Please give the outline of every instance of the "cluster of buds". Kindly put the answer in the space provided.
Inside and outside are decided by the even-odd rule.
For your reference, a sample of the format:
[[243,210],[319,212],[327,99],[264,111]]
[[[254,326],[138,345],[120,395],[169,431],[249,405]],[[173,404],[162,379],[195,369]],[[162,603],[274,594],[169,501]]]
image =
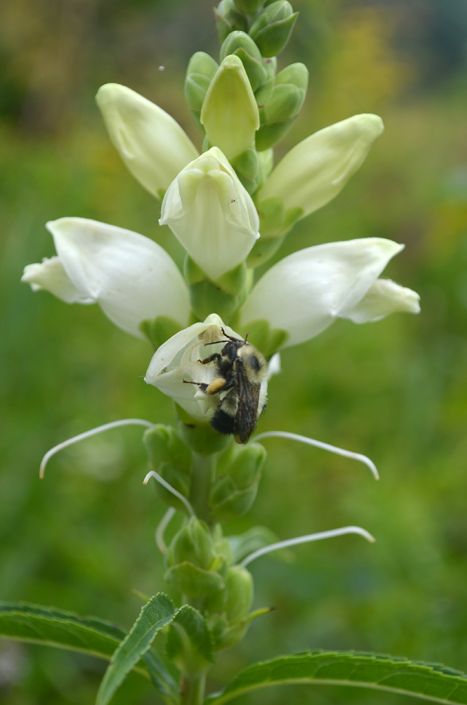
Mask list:
[[[404,246],[383,238],[354,239],[308,247],[279,260],[256,281],[254,270],[272,257],[293,225],[334,199],[363,162],[384,125],[377,115],[356,115],[314,133],[295,146],[275,166],[273,149],[295,120],[306,98],[308,70],[298,62],[277,70],[277,57],[288,41],[298,15],[287,0],[222,0],[215,11],[221,43],[218,59],[199,51],[189,61],[184,88],[188,104],[204,134],[201,153],[176,121],[160,107],[123,85],[107,84],[98,90],[97,101],[113,144],[132,175],[161,204],[159,224],[168,226],[186,253],[182,273],[168,254],[152,239],[115,226],[78,217],[66,218],[47,223],[57,251],[53,257],[26,267],[23,278],[34,290],[46,289],[68,303],[97,304],[114,324],[133,336],[149,339],[155,349],[144,380],[174,400],[180,423],[174,428],[133,419],[106,425],[103,430],[128,422],[148,426],[145,437],[151,472],[159,484],[160,498],[170,506],[158,533],[158,543],[167,560],[166,580],[175,592],[202,610],[209,624],[214,648],[224,648],[242,636],[251,618],[252,580],[245,566],[253,559],[234,552],[232,541],[223,536],[219,523],[248,511],[254,500],[266,454],[258,436],[246,445],[234,445],[231,432],[247,442],[264,405],[269,377],[279,370],[278,352],[313,338],[341,318],[358,324],[378,320],[396,311],[419,312],[418,294],[380,276],[388,263]],[[163,536],[174,511],[184,516],[181,526],[167,547]],[[369,536],[356,527],[291,540],[286,544],[354,532]],[[376,472],[368,458],[294,435],[298,439],[361,460]],[[253,558],[270,551],[262,539],[253,550]],[[237,370],[244,369],[241,390]]]

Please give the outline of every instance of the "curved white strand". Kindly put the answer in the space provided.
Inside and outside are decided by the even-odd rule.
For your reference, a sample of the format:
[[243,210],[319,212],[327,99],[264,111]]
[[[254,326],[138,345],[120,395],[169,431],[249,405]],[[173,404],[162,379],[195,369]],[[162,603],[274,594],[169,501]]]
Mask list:
[[143,481],[143,484],[148,484],[149,480],[153,478],[175,497],[181,501],[187,510],[190,515],[194,517],[195,513],[191,505],[187,499],[163,478],[160,474],[153,470],[148,472]]
[[50,449],[43,457],[40,466],[39,473],[40,479],[44,478],[46,466],[51,457],[52,457],[65,448],[86,439],[117,427],[133,425],[143,426],[149,428],[153,428],[155,424],[143,419],[122,419],[99,426],[68,439]]
[[269,553],[288,547],[349,534],[356,534],[361,536],[371,543],[375,542],[374,537],[368,532],[360,527],[354,526],[349,526],[340,528],[297,537],[281,541],[261,548],[255,551],[244,559],[239,565],[245,567],[258,558]]
[[158,548],[162,555],[165,555],[167,552],[167,546],[164,539],[164,534],[176,511],[173,507],[170,507],[164,515],[156,528],[155,535],[155,542]]
[[368,457],[363,454],[347,450],[321,441],[297,434],[283,431],[272,431],[262,433],[254,437],[254,441],[260,441],[267,438],[277,437],[300,442],[332,453],[338,455],[359,461],[368,467],[375,479],[379,480],[379,474],[375,463]]

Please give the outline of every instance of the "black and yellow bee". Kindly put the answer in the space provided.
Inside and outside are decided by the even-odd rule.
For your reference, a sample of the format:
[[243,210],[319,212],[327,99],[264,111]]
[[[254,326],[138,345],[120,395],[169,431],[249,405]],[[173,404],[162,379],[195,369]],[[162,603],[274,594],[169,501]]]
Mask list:
[[208,344],[226,343],[221,350],[200,361],[203,365],[215,363],[217,376],[209,384],[194,382],[202,391],[209,395],[219,395],[219,401],[211,421],[212,427],[219,432],[225,434],[233,434],[238,442],[246,443],[254,430],[265,401],[262,397],[261,386],[267,375],[267,363],[263,355],[245,339],[236,338],[228,335],[222,328],[226,340],[216,341]]

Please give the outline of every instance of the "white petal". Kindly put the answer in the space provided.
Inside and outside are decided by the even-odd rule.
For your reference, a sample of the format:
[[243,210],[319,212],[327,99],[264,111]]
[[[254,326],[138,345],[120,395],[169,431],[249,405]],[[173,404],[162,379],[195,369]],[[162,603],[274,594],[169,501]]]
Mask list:
[[152,358],[144,379],[146,383],[158,386],[158,378],[169,365],[176,365],[177,361],[176,357],[181,355],[185,347],[197,340],[199,334],[205,330],[205,324],[200,321],[178,332],[170,338],[157,349]]
[[285,347],[302,342],[315,336],[325,329],[344,311],[350,311],[361,301],[391,258],[404,247],[389,240],[378,238],[368,238],[315,246],[299,251],[287,257],[272,267],[254,287],[245,304],[241,314],[242,329],[248,329],[248,324],[260,320],[266,320],[274,328],[284,330],[289,334]]
[[370,288],[365,296],[357,305],[350,309],[341,312],[340,317],[349,319],[355,323],[365,323],[379,320],[394,312],[406,312],[416,314],[420,312],[419,295],[414,291],[408,288],[403,287],[392,281],[387,279],[378,279]]
[[167,224],[190,256],[208,276],[215,280],[235,267],[246,258],[259,235],[259,218],[252,199],[239,180],[235,172],[221,151],[214,147],[186,166],[174,180],[167,191],[162,204],[160,224]]
[[310,214],[330,201],[340,192],[349,179],[363,163],[373,142],[383,132],[383,123],[380,117],[370,114],[361,114],[329,126],[311,135],[290,150],[274,169],[259,192],[257,198],[258,203],[270,198],[279,198],[283,203],[286,210],[298,208],[303,210],[303,216]]
[[40,263],[36,263],[30,264],[25,267],[21,281],[30,284],[33,291],[46,290],[67,303],[76,303],[87,304],[94,303],[94,299],[85,292],[81,291],[75,286],[66,273],[61,262],[57,256],[50,258],[46,258]]
[[142,321],[160,316],[167,316],[183,325],[187,323],[190,307],[188,289],[175,264],[164,250],[150,239],[131,231],[95,221],[81,218],[64,218],[48,223],[47,227],[53,236],[59,258],[67,275],[77,290],[99,304],[106,315],[118,326],[129,333],[138,337],[144,337],[139,328]]
[[113,143],[130,172],[149,192],[158,197],[165,191],[172,180],[183,167],[197,156],[198,152],[180,125],[167,113],[158,106],[125,86],[114,84],[106,84],[99,89],[96,98],[111,139]]

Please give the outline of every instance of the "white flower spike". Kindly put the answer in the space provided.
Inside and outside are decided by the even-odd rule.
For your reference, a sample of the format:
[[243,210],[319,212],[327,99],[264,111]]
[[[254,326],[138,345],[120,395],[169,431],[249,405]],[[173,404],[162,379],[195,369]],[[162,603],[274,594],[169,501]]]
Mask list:
[[118,84],[106,84],[99,89],[96,99],[104,119],[111,140],[129,170],[142,186],[159,199],[178,172],[198,155],[198,151],[179,124],[161,108],[129,88]]
[[252,199],[239,180],[235,172],[219,148],[213,147],[186,166],[177,176],[167,190],[162,205],[160,224],[167,224],[190,256],[211,279],[215,280],[245,260],[259,235],[259,218]]
[[169,256],[158,244],[139,234],[114,226],[82,218],[63,218],[49,223],[47,227],[53,236],[58,256],[39,264],[28,265],[25,269],[22,280],[30,284],[34,290],[45,289],[67,302],[98,303],[109,319],[119,327],[137,337],[144,337],[139,325],[145,320],[151,320],[159,316],[166,316],[179,323],[181,328],[187,324],[190,310],[188,289],[177,267]]
[[359,323],[377,320],[396,310],[403,310],[413,313],[419,313],[418,294],[393,283],[377,279],[392,257],[403,249],[403,245],[381,238],[367,238],[314,246],[297,252],[285,258],[268,270],[252,290],[241,312],[241,329],[247,331],[250,324],[260,320],[266,320],[273,329],[284,330],[288,335],[285,347],[303,342],[314,337],[331,325],[338,318],[346,318]]
[[302,209],[302,218],[324,206],[336,196],[362,164],[375,140],[383,131],[384,127],[381,118],[372,114],[360,114],[352,117],[325,128],[309,136],[290,150],[273,170],[258,194],[258,203],[274,198],[282,202],[286,211],[293,209]]

